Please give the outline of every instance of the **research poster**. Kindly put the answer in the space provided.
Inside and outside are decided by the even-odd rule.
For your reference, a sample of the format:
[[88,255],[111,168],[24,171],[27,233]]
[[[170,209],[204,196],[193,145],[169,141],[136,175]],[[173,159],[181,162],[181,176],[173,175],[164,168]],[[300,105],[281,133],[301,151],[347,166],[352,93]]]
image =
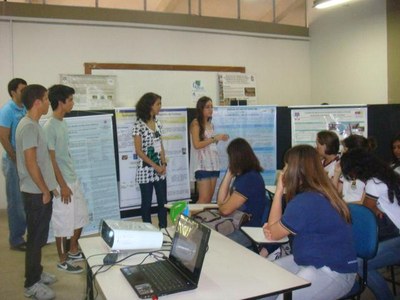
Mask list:
[[227,106],[232,105],[240,105],[243,100],[246,105],[256,105],[257,103],[256,83],[255,76],[250,74],[234,73],[218,73],[219,91],[219,105],[223,105]]
[[60,74],[60,83],[71,87],[75,89],[74,100],[74,110],[88,110],[113,109],[116,101],[116,92],[117,76],[113,75],[82,75]]
[[317,133],[322,130],[331,130],[336,132],[341,140],[352,134],[358,134],[366,137],[368,136],[367,119],[367,106],[362,107],[340,107],[298,108],[292,108],[291,111],[292,146],[299,144],[304,144],[315,145]]
[[251,145],[261,164],[264,169],[263,176],[266,185],[271,185],[275,184],[276,174],[276,106],[229,106],[225,107],[221,106],[214,108],[213,119],[213,123],[215,127],[215,133],[225,133],[229,135],[229,140],[226,142],[219,142],[218,147],[221,164],[221,173],[220,180],[223,176],[228,166],[228,159],[226,149],[230,141],[238,137],[246,139]]
[[[187,124],[187,110],[183,108],[170,108],[166,109],[162,109],[158,117],[163,127],[163,134],[162,138],[168,164],[167,171],[167,200],[169,201],[190,199],[190,193],[188,157]],[[139,186],[136,182],[135,178],[138,159],[134,149],[132,133],[132,126],[136,119],[135,109],[131,108],[116,108],[116,119],[118,140],[120,181],[119,187],[120,203],[119,205],[121,210],[126,210],[140,207],[141,199]],[[156,204],[155,193],[153,196],[153,204]]]
[[100,221],[103,219],[120,219],[120,213],[118,207],[118,191],[115,160],[112,119],[112,115],[97,115],[95,116],[86,116],[65,118],[69,131],[70,153],[74,162],[75,168],[88,204],[89,218],[89,223],[84,229],[83,233],[88,234],[98,232]]

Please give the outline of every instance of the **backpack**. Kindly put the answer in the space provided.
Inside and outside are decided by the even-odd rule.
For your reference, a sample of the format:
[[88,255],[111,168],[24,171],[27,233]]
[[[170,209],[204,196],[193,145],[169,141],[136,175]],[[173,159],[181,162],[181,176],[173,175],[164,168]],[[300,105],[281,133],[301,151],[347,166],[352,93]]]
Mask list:
[[231,214],[227,216],[223,216],[219,213],[218,209],[207,209],[196,214],[192,216],[194,219],[210,228],[219,232],[224,235],[228,235],[235,231],[235,230],[239,230],[241,225],[246,222],[250,219],[250,215],[244,212],[237,210]]

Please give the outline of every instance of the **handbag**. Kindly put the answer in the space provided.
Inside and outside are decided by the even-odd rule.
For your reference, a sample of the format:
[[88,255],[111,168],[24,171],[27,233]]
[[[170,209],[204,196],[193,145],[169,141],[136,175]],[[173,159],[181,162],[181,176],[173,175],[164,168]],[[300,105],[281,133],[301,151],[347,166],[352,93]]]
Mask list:
[[240,226],[246,222],[250,219],[250,215],[242,211],[238,210],[235,211],[231,214],[227,216],[223,216],[219,213],[218,209],[207,209],[192,216],[194,219],[210,228],[219,232],[224,235],[228,235],[232,233],[236,230],[239,230]]

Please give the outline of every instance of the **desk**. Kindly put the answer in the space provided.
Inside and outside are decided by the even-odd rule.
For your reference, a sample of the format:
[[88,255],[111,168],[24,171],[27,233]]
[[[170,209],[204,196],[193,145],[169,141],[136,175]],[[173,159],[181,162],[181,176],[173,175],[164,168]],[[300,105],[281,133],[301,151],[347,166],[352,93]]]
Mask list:
[[[205,257],[201,276],[197,289],[180,293],[159,297],[163,299],[189,299],[193,300],[226,299],[243,299],[286,292],[285,299],[291,299],[291,291],[309,286],[310,283],[285,270],[264,258],[225,237],[212,229],[209,244],[209,249]],[[139,299],[135,292],[120,271],[121,266],[113,266],[109,271],[96,275],[96,280],[106,299],[111,300],[124,300]],[[89,237],[78,240],[84,256],[89,258],[87,262],[88,268],[88,281],[91,277],[90,266],[102,264],[103,255],[91,257],[89,256],[108,252],[108,248],[100,237]],[[142,254],[126,260],[123,264],[135,264],[141,262]]]

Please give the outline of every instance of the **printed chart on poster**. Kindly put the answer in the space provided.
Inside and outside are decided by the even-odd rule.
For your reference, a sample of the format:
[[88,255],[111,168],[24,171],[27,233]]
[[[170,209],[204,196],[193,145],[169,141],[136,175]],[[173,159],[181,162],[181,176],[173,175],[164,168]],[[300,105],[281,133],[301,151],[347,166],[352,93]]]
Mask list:
[[[187,122],[187,113],[186,109],[180,108],[172,108],[170,109],[162,109],[158,117],[163,127],[163,134],[162,138],[168,164],[167,171],[167,197],[168,201],[190,199],[190,193],[188,159]],[[141,202],[140,189],[135,179],[138,160],[134,150],[132,134],[132,126],[136,118],[136,113],[134,108],[116,108],[116,119],[118,140],[120,181],[119,187],[120,197],[120,210],[126,210],[139,207]],[[153,196],[153,204],[156,203],[155,193]]]
[[221,164],[221,174],[220,178],[221,180],[228,166],[228,159],[226,149],[230,141],[238,137],[246,139],[251,145],[261,164],[264,169],[263,176],[266,185],[271,185],[275,184],[276,172],[276,106],[229,106],[225,107],[214,107],[213,122],[216,134],[221,133],[225,133],[229,135],[229,140],[226,142],[219,142],[218,147]]
[[117,77],[114,75],[82,75],[60,74],[60,83],[71,87],[75,89],[74,100],[74,110],[108,109],[113,108],[116,100],[116,93]]
[[325,107],[315,108],[292,108],[291,111],[292,146],[299,144],[304,144],[315,145],[316,141],[316,134],[322,130],[331,130],[336,132],[341,140],[352,134],[358,134],[366,137],[368,136],[367,119],[367,107],[357,107],[351,106],[353,107],[333,107],[329,108]]
[[118,204],[118,191],[116,171],[112,121],[112,115],[98,115],[94,116],[71,117],[64,119],[68,126],[69,133],[70,153],[74,162],[75,168],[88,204],[89,218],[89,224],[84,228],[83,233],[88,234],[98,232],[99,224],[102,219],[120,219],[120,214]]

